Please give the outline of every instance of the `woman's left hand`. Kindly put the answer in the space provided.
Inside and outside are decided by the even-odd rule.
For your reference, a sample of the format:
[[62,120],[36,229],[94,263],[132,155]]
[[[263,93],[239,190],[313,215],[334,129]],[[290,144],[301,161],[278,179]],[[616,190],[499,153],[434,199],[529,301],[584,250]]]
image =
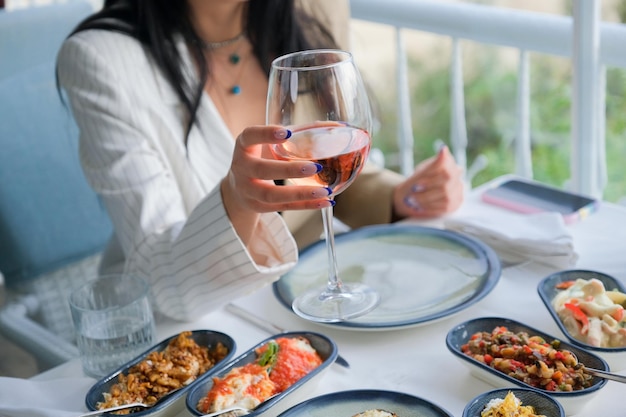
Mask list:
[[454,211],[461,205],[464,195],[463,169],[456,163],[448,148],[444,146],[436,155],[421,162],[416,168],[413,174],[405,181],[396,187],[393,194],[393,203],[394,213],[397,218],[414,217],[420,218],[435,217]]

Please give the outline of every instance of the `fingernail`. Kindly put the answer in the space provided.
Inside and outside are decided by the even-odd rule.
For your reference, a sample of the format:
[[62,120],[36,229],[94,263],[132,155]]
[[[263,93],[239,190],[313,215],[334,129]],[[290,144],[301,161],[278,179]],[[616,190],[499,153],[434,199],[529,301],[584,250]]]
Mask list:
[[420,211],[423,209],[422,208],[418,201],[412,196],[406,196],[404,199],[404,203],[409,207],[415,211]]
[[312,175],[320,172],[323,168],[322,164],[316,163],[310,163],[303,167],[301,170],[302,173],[308,175]]
[[322,197],[326,197],[332,194],[332,190],[328,187],[323,187],[312,192],[312,196],[318,198]]
[[274,134],[277,139],[288,139],[290,138],[292,134],[291,130],[285,129],[277,129]]
[[411,188],[411,191],[414,192],[420,192],[425,190],[425,186],[421,184],[413,184]]
[[320,203],[318,205],[319,208],[329,207],[334,207],[336,205],[336,201],[331,199],[330,199],[326,201],[328,202],[328,204]]

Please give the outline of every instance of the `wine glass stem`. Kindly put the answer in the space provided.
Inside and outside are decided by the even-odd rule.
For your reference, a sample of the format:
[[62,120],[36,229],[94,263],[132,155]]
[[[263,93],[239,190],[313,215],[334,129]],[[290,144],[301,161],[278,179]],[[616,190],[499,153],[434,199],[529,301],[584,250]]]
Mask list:
[[335,247],[333,223],[333,207],[331,206],[322,209],[322,214],[328,257],[328,278],[327,291],[332,292],[339,293],[343,291],[342,284],[338,274],[338,270]]

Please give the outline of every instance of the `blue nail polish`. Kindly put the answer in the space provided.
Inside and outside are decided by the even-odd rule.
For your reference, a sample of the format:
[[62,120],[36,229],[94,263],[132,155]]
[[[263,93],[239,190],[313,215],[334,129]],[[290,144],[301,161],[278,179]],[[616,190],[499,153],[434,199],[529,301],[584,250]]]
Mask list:
[[404,198],[404,203],[410,208],[415,211],[421,211],[422,209],[421,205],[419,203],[414,197],[409,195]]
[[317,163],[308,163],[301,168],[301,172],[306,175],[313,175],[319,173],[323,168],[323,166]]
[[274,134],[277,139],[285,139],[285,140],[291,137],[292,133],[290,130],[286,129],[278,129],[280,130],[276,130]]
[[333,207],[336,205],[336,201],[334,200],[328,200],[330,203],[332,208]]
[[333,192],[331,188],[327,187],[322,187],[321,189],[325,190],[326,194],[324,195],[321,194],[324,193],[320,190],[313,191],[312,194],[314,197],[318,198],[330,196],[332,193]]
[[421,184],[414,184],[413,186],[412,184],[411,191],[414,192],[420,192],[425,190],[425,186],[424,186]]

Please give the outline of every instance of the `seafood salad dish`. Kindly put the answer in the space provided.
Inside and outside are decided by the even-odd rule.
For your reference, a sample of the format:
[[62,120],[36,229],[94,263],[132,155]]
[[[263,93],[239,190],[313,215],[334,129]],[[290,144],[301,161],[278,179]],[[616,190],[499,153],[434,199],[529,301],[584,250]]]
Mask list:
[[572,337],[580,341],[595,347],[626,347],[626,317],[624,313],[624,304],[626,304],[626,294],[617,290],[607,291],[602,281],[595,279],[579,279],[559,282],[555,287],[559,290],[552,300],[552,306],[565,327]]

